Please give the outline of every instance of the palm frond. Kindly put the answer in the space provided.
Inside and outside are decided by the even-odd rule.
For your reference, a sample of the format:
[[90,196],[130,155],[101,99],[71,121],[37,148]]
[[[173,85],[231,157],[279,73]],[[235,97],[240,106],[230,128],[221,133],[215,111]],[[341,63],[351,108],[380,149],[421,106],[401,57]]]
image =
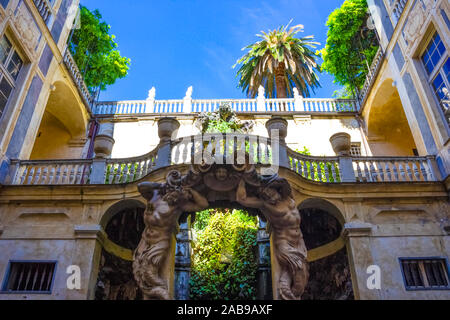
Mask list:
[[[246,46],[243,50],[249,51],[239,59],[233,67],[241,65],[237,73],[239,80],[238,86],[250,97],[254,97],[257,95],[259,86],[263,86],[268,97],[281,96],[285,95],[282,91],[286,90],[285,94],[289,96],[293,96],[293,87],[297,87],[299,91],[303,96],[308,97],[314,89],[320,87],[319,80],[317,74],[320,68],[317,63],[318,54],[312,50],[321,44],[315,41],[313,36],[307,36],[299,38],[293,37],[304,30],[304,26],[300,24],[290,27],[292,20],[284,27],[282,26],[272,31],[266,32],[262,31],[257,36],[261,40],[250,45]],[[285,88],[276,88],[276,70],[281,62],[285,71],[282,83],[285,83]]]

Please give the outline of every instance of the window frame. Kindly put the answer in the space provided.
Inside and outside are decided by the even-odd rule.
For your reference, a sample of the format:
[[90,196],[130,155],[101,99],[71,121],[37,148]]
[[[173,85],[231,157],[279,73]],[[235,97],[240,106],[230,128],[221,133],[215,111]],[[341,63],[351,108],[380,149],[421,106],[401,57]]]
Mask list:
[[[58,264],[58,260],[9,260],[8,264],[2,284],[0,290],[0,294],[23,294],[44,295],[51,295],[54,287],[56,275]],[[13,263],[23,263],[21,264],[29,263],[33,263],[37,264],[39,263],[54,264],[54,268],[49,291],[11,291],[5,290],[10,280],[11,268]]]
[[[441,75],[445,86],[450,92],[450,81],[446,80],[446,76],[444,73],[444,66],[450,59],[450,48],[448,48],[443,40],[439,31],[433,28],[433,29],[428,35],[423,43],[422,49],[419,53],[418,57],[425,74],[429,88],[431,89],[433,95],[436,102],[443,114],[445,113],[444,107],[443,107],[441,99],[436,91],[433,83],[437,76]],[[440,58],[433,70],[429,72],[423,60],[424,55],[434,38],[436,34],[440,37],[441,42],[445,48],[445,52],[443,54]],[[447,122],[448,125],[448,119]]]
[[[438,256],[434,256],[432,257],[402,257],[398,258],[399,263],[403,281],[404,287],[406,291],[450,291],[450,268],[448,259],[446,257]],[[436,260],[442,260],[444,264],[444,271],[447,278],[447,287],[440,286],[431,287],[433,286],[425,287],[412,287],[407,285],[407,281],[405,273],[403,267],[403,261],[415,261]]]
[[[4,114],[8,107],[10,103],[10,99],[13,95],[17,87],[18,80],[23,69],[25,65],[26,60],[18,47],[11,38],[6,32],[0,34],[0,39],[5,37],[11,45],[11,49],[7,56],[7,57],[4,63],[0,63],[0,82],[5,78],[7,82],[11,85],[12,89],[5,106],[0,112],[0,120],[2,120]],[[15,80],[8,71],[8,67],[14,54],[17,54],[20,59],[22,63],[19,71]]]

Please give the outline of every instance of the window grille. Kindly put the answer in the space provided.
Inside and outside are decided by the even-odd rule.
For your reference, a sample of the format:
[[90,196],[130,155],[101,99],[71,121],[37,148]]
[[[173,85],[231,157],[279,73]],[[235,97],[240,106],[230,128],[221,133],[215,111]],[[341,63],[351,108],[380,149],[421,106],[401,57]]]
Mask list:
[[56,266],[56,262],[10,262],[9,268],[2,291],[10,293],[19,292],[44,293],[51,293]]
[[410,259],[402,258],[400,260],[406,289],[413,290],[436,289],[450,289],[448,268],[446,260],[441,258],[419,259]]
[[353,143],[351,144],[350,155],[353,157],[360,157],[362,155],[361,148],[361,144],[359,143]]

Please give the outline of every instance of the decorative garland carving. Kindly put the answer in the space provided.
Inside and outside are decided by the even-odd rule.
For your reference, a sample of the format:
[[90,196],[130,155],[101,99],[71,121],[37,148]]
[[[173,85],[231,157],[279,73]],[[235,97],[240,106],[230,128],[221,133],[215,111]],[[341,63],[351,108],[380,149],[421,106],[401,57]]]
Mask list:
[[183,176],[177,171],[170,172],[164,184],[145,182],[138,186],[140,193],[147,199],[148,203],[144,219],[146,227],[139,245],[134,254],[133,270],[136,281],[143,292],[145,299],[170,299],[168,280],[163,274],[163,269],[170,255],[171,242],[178,228],[178,220],[181,214],[185,212],[192,213],[207,209],[210,202],[219,201],[236,202],[244,207],[259,209],[268,221],[268,229],[272,237],[272,242],[274,257],[279,267],[277,271],[277,298],[287,300],[300,300],[306,286],[309,275],[307,261],[307,251],[300,228],[300,214],[295,204],[289,183],[284,179],[276,175],[268,177],[259,175],[253,165],[219,165],[215,164],[203,166],[193,165],[187,175]]

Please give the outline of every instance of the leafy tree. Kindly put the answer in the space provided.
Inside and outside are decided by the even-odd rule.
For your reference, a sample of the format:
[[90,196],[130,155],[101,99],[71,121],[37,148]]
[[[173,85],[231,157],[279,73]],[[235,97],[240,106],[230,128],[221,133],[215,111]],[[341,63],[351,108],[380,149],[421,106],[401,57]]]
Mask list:
[[69,49],[83,76],[86,84],[92,94],[99,90],[105,90],[107,85],[113,85],[117,79],[125,77],[128,73],[130,63],[130,59],[122,56],[117,48],[118,44],[115,41],[115,36],[109,34],[110,27],[106,22],[102,21],[102,16],[98,10],[91,11],[81,5],[80,12],[80,28],[75,30],[69,42]]
[[375,56],[379,46],[376,34],[374,30],[370,30],[366,25],[369,16],[368,9],[367,0],[345,0],[341,7],[332,12],[326,24],[329,28],[327,36],[327,42],[325,48],[321,50],[323,61],[322,70],[334,75],[336,82],[344,86],[344,91],[334,93],[337,97],[344,98],[349,96],[349,94],[362,89],[371,64]]
[[282,98],[293,96],[293,87],[297,87],[300,93],[305,97],[310,97],[310,89],[314,89],[320,86],[316,72],[319,68],[316,62],[318,56],[312,49],[316,47],[319,43],[313,41],[315,37],[309,36],[298,38],[294,37],[300,32],[303,32],[303,25],[292,26],[288,31],[288,26],[277,29],[261,35],[257,35],[261,40],[242,49],[249,49],[249,52],[239,59],[234,67],[239,64],[242,64],[236,75],[240,78],[238,86],[244,90],[248,96],[255,97],[260,86],[264,87],[267,95],[271,98],[275,97]]

